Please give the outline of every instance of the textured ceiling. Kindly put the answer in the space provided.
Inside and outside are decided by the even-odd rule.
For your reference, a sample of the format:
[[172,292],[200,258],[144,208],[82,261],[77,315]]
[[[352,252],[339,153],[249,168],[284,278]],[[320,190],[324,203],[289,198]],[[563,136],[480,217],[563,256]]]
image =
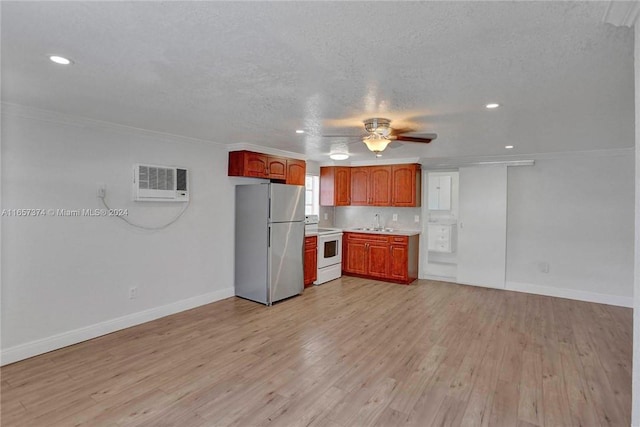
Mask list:
[[[2,70],[2,101],[221,143],[249,143],[300,153],[316,160],[324,160],[331,149],[350,140],[320,137],[324,134],[361,134],[361,119],[378,115],[440,136],[429,145],[407,144],[385,151],[385,158],[418,157],[426,158],[504,154],[507,143],[517,146],[510,154],[521,154],[631,147],[633,143],[633,31],[601,23],[607,2],[84,2],[1,2]],[[346,146],[356,161],[372,158],[359,142]],[[47,56],[54,53],[70,57],[76,64],[66,68],[49,62]],[[504,105],[490,112],[483,106],[492,100]],[[308,133],[297,136],[294,129],[304,129]]]

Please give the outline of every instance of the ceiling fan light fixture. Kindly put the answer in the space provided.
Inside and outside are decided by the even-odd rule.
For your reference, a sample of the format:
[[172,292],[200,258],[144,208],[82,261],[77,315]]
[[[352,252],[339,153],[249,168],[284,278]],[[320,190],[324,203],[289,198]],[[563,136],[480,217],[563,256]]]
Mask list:
[[387,138],[378,134],[374,133],[363,139],[363,143],[366,145],[369,150],[375,153],[379,153],[385,150],[387,146],[391,141]]
[[390,126],[391,120],[384,118],[372,118],[364,121],[365,130],[371,134],[375,133],[387,137],[390,133]]
[[345,160],[349,158],[349,155],[345,153],[333,153],[328,156],[333,160]]

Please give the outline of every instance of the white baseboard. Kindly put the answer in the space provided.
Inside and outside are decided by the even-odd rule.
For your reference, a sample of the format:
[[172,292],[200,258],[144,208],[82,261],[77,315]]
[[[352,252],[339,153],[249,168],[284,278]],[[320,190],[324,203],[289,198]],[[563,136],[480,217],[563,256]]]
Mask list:
[[507,281],[505,290],[509,290],[526,293],[549,296],[604,304],[625,307],[633,307],[633,297],[629,297],[591,292],[564,288],[560,288],[531,284]]
[[423,277],[423,278],[427,280],[440,281],[447,282],[456,283],[456,279],[455,277],[447,276],[443,276],[428,274]]
[[51,351],[117,331],[200,306],[231,297],[235,294],[233,287],[178,301],[173,303],[124,316],[59,334],[4,349],[0,353],[0,365],[4,365]]

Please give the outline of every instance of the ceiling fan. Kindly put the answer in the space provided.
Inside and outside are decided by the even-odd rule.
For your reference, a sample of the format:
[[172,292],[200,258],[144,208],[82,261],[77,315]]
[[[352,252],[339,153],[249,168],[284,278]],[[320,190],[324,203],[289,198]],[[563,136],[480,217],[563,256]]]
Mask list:
[[[383,156],[381,154],[392,141],[419,143],[428,143],[437,138],[437,134],[433,133],[419,134],[414,134],[414,129],[408,128],[391,128],[391,120],[384,118],[371,118],[363,121],[367,134],[363,135],[362,141],[367,147],[371,151],[378,157]],[[351,135],[325,135],[325,137],[354,137]]]

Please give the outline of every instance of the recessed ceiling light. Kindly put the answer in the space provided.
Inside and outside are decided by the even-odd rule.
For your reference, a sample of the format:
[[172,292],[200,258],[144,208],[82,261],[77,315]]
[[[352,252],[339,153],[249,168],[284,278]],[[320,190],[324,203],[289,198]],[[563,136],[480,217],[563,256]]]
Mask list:
[[512,145],[507,145],[506,144],[505,149],[512,149],[515,147]]
[[333,160],[345,160],[349,158],[349,155],[345,153],[331,153],[329,157]]
[[486,104],[486,108],[489,109],[494,109],[499,107],[501,105],[497,103],[488,103],[490,104]]
[[295,132],[298,134],[303,134],[304,132],[304,130],[296,130]]
[[72,61],[64,57],[53,55],[48,57],[53,62],[62,65],[69,65],[73,62]]

